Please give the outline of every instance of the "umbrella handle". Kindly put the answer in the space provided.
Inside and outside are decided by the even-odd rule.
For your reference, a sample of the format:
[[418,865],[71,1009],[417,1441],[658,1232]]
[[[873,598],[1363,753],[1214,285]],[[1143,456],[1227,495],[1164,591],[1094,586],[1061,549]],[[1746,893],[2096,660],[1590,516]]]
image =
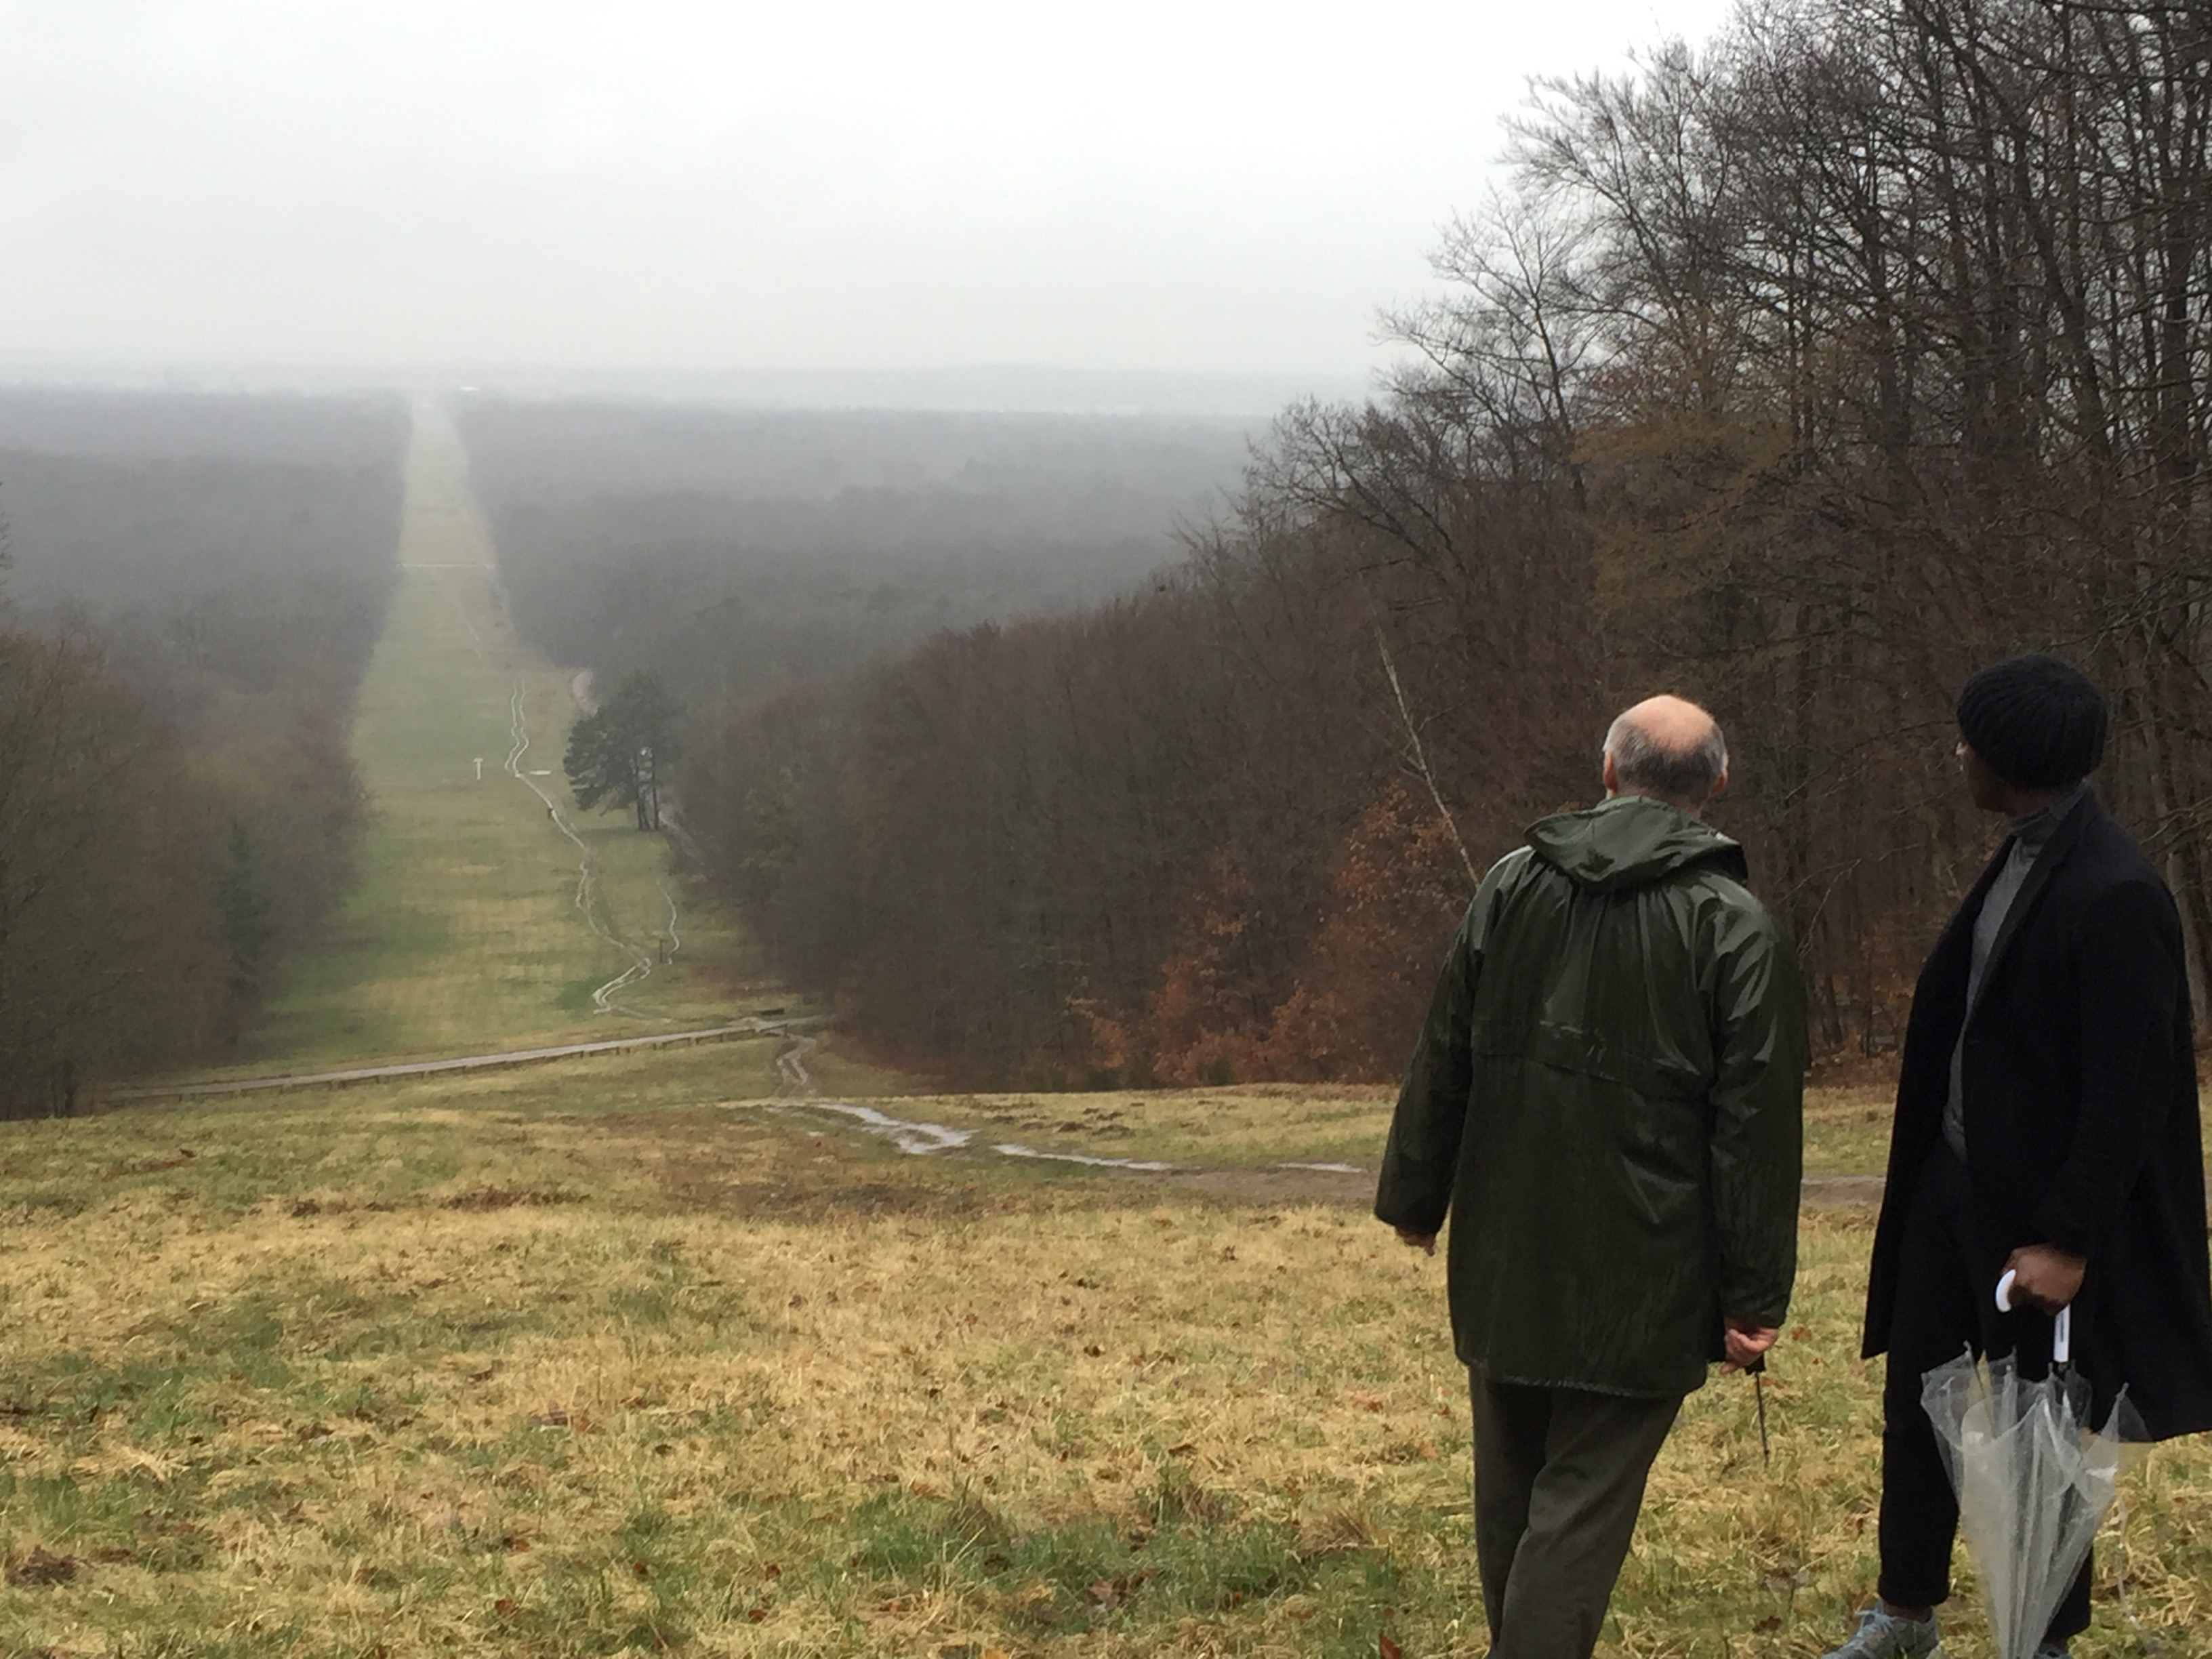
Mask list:
[[[2061,1308],[2055,1316],[2052,1358],[2055,1364],[2070,1364],[2071,1306]],[[2007,1270],[1999,1279],[1995,1291],[1995,1304],[2002,1313],[2013,1311],[2012,1291],[2017,1275],[2013,1270]]]

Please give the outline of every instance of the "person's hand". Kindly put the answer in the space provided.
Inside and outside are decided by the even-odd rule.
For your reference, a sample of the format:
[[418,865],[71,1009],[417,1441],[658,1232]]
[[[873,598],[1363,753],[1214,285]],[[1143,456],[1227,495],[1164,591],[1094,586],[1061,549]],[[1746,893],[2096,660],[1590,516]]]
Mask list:
[[1433,1256],[1438,1235],[1433,1231],[1424,1233],[1400,1226],[1395,1230],[1400,1241],[1407,1246],[1421,1249],[1425,1254]]
[[2024,1304],[2051,1316],[2069,1304],[2080,1292],[2087,1267],[2086,1260],[2047,1243],[2016,1249],[2006,1261],[2005,1270],[2015,1274],[2010,1297],[2015,1306]]
[[1725,1358],[1720,1371],[1725,1376],[1747,1368],[1772,1346],[1779,1334],[1778,1328],[1759,1327],[1741,1319],[1728,1317],[1723,1321]]

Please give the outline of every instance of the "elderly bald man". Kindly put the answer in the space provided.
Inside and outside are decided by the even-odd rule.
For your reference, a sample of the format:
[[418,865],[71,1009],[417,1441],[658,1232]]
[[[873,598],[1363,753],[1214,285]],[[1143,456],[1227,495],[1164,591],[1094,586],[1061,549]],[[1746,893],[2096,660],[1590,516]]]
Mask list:
[[1448,1293],[1455,1351],[1469,1369],[1474,1432],[1475,1535],[1493,1659],[1588,1659],[1632,1535],[1648,1472],[1687,1393],[1704,1383],[1711,1361],[1740,1369],[1766,1351],[1785,1316],[1795,1274],[1805,1041],[1802,991],[1791,942],[1749,890],[1741,848],[1701,821],[1705,804],[1728,781],[1726,744],[1711,714],[1679,697],[1657,696],[1626,711],[1606,735],[1600,805],[1544,819],[1484,879],[1454,940],[1401,1091],[1383,1158],[1376,1213],[1407,1243],[1431,1252],[1449,1211]]

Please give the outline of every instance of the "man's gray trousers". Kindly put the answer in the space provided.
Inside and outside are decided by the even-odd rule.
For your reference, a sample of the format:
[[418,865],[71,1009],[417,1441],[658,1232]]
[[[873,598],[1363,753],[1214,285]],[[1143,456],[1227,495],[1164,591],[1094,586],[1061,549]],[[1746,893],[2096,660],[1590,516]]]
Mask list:
[[1632,1398],[1569,1389],[1487,1383],[1480,1370],[1470,1372],[1474,1432],[1474,1510],[1477,1556],[1492,1644],[1490,1659],[1589,1659],[1597,1642],[1613,1587],[1633,1534],[1649,1469],[1680,1411],[1681,1397]]

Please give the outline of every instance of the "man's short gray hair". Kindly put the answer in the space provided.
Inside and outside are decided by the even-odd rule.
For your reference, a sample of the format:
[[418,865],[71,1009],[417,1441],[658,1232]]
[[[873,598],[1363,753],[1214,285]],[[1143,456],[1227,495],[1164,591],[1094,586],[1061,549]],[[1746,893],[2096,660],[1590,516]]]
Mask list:
[[1662,746],[1645,729],[1625,714],[1614,720],[1605,738],[1603,755],[1613,762],[1619,787],[1625,793],[1646,795],[1692,807],[1701,807],[1718,785],[1727,769],[1728,756],[1723,736],[1717,722],[1711,722],[1704,738],[1691,747],[1678,749]]

